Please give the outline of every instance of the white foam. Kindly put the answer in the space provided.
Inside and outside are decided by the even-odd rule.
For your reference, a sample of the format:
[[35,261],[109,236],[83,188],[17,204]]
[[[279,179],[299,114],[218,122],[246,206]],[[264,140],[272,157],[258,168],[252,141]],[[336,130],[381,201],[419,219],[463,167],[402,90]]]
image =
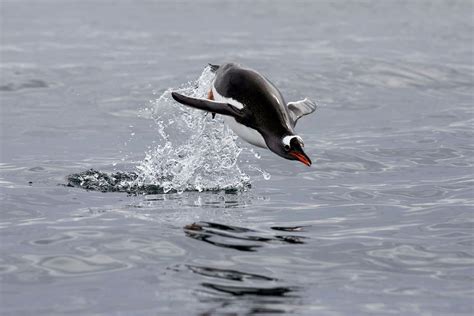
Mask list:
[[[171,97],[171,88],[163,93],[160,97],[152,102],[152,117],[155,121],[157,129],[157,146],[147,152],[145,158],[137,167],[139,175],[137,181],[141,184],[152,184],[162,187],[166,193],[172,190],[180,192],[187,190],[212,190],[243,189],[249,186],[249,177],[238,167],[238,158],[242,150],[236,143],[236,137],[229,128],[223,124],[222,115],[211,120],[211,115],[202,111],[192,109],[176,102]],[[172,90],[192,97],[201,98],[206,98],[214,75],[207,67],[196,82],[192,82],[179,89]]]

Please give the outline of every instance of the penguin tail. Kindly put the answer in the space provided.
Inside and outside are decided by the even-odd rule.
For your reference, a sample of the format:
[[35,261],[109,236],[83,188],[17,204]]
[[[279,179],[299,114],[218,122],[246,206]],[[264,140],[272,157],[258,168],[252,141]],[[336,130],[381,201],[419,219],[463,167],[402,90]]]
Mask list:
[[217,65],[211,64],[210,63],[208,64],[211,69],[211,72],[215,73],[218,69],[219,69],[220,65]]

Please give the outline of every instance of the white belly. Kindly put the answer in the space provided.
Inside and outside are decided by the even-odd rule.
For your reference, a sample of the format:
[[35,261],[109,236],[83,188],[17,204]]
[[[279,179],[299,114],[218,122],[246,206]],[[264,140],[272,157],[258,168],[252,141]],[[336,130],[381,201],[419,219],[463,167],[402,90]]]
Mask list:
[[239,123],[232,117],[224,116],[224,120],[227,125],[241,138],[247,142],[253,145],[263,148],[267,148],[265,141],[261,134],[257,131]]

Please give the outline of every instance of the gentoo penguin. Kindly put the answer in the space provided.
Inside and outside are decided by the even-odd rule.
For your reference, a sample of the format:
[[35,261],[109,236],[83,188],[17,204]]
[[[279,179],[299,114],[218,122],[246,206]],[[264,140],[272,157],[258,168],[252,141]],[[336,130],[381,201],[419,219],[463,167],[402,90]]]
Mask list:
[[210,65],[212,71],[216,73],[208,95],[208,99],[201,99],[188,97],[172,91],[172,97],[178,102],[191,107],[210,112],[214,115],[219,114],[223,115],[226,123],[236,134],[249,143],[262,148],[267,148],[281,157],[291,160],[297,160],[308,166],[312,165],[310,159],[303,150],[304,144],[302,138],[295,133],[294,128],[299,118],[315,111],[316,107],[315,103],[307,99],[286,104],[279,90],[267,79],[256,71],[233,63],[228,63],[221,65]]

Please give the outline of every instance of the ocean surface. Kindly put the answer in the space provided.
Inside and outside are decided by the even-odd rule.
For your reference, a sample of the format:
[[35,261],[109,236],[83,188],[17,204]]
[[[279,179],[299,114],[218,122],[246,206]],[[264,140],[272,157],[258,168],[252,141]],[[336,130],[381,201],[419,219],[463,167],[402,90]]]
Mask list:
[[[25,1],[0,1],[0,135],[0,315],[470,315],[474,314],[474,185],[473,98],[474,78],[472,1]],[[241,142],[218,118],[180,106],[169,98],[170,88],[200,97],[206,93],[212,78],[207,63],[221,64],[230,60],[257,69],[277,85],[288,102],[308,97],[319,105],[317,112],[298,121],[297,129],[314,164],[310,168]]]

